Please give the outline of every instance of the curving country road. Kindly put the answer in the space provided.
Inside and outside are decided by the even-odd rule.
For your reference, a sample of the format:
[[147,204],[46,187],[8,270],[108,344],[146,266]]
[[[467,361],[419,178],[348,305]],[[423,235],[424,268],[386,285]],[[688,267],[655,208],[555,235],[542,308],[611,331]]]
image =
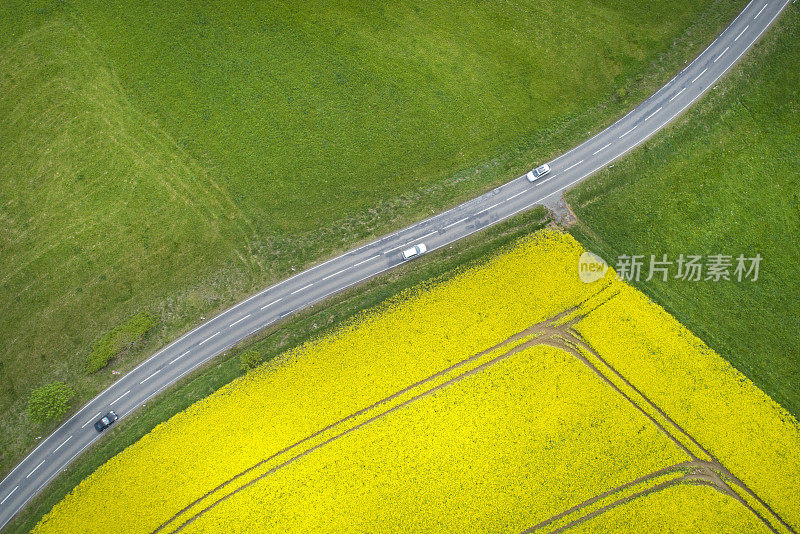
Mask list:
[[733,22],[690,64],[649,98],[608,128],[549,163],[553,172],[533,184],[520,177],[463,204],[317,265],[252,296],[197,327],[152,356],[98,395],[49,436],[0,482],[0,528],[4,527],[10,519],[85,449],[101,436],[92,426],[101,415],[113,409],[123,419],[149,399],[210,359],[263,328],[344,289],[403,263],[400,250],[423,241],[431,251],[440,248],[537,205],[556,199],[561,192],[622,156],[663,128],[710,88],[756,41],[791,0],[752,0]]

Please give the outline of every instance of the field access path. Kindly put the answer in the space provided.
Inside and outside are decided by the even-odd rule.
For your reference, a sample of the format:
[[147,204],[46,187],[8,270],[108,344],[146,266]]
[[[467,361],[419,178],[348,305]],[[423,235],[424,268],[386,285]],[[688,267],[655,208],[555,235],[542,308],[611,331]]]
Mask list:
[[440,248],[542,203],[551,202],[563,191],[619,158],[665,127],[715,84],[758,39],[791,0],[752,0],[739,15],[697,58],[654,94],[608,128],[550,162],[551,174],[533,184],[520,177],[465,203],[310,268],[254,295],[207,321],[156,353],[98,395],[44,440],[0,482],[0,529],[86,448],[101,437],[92,426],[100,415],[114,409],[122,420],[149,399],[185,375],[244,339],[272,324],[331,295],[403,263],[400,252],[404,248],[423,241],[431,251]]

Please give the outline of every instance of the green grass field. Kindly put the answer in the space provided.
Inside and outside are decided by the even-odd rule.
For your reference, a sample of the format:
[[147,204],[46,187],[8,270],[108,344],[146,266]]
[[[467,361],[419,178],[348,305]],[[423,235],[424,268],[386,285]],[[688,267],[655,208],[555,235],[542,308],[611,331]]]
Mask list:
[[[307,264],[483,191],[560,152],[611,121],[652,91],[703,48],[745,3],[718,0],[642,1],[567,0],[468,3],[441,0],[393,5],[337,0],[317,4],[164,2],[158,5],[126,1],[10,1],[0,5],[0,282],[0,474],[7,472],[50,426],[30,426],[24,411],[30,389],[59,378],[77,388],[76,406],[111,381],[110,369],[124,370],[207,315]],[[94,342],[138,313],[152,313],[159,321],[155,331],[104,370],[86,377],[84,361]]]
[[667,254],[674,259],[680,254],[726,254],[764,257],[757,282],[642,282],[637,285],[728,360],[795,416],[800,418],[800,290],[800,138],[800,9],[792,4],[756,48],[711,93],[672,127],[619,163],[571,191],[567,197],[580,221],[572,232],[588,248],[614,263],[619,254]]

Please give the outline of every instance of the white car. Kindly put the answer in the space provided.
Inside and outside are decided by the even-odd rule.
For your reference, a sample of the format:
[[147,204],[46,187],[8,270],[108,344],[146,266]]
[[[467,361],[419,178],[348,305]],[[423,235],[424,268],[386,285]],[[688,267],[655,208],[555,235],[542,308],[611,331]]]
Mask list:
[[548,164],[544,164],[527,173],[526,176],[529,182],[533,182],[538,179],[550,173],[551,170]]
[[412,258],[423,254],[428,251],[425,243],[421,243],[403,251],[402,253],[402,257],[404,260],[408,260]]

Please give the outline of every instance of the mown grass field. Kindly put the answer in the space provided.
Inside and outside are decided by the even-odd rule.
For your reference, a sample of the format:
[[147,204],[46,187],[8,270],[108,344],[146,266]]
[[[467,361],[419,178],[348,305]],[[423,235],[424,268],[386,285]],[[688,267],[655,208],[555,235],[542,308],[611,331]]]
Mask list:
[[[578,258],[583,250],[569,234],[544,230],[447,281],[418,286],[349,322],[333,333],[288,352],[235,381],[161,425],[92,474],[38,524],[34,532],[229,532],[268,531],[395,532],[399,530],[492,532],[555,531],[572,528],[604,531],[641,516],[643,527],[658,519],[695,532],[789,532],[800,524],[795,491],[800,479],[800,462],[794,452],[800,444],[800,423],[645,295],[617,279],[613,270],[589,285],[578,280]],[[256,413],[263,424],[228,424],[249,419]],[[86,521],[102,502],[108,513]]]
[[[7,472],[49,427],[30,425],[23,412],[30,389],[58,378],[77,388],[76,406],[111,381],[110,369],[124,370],[210,313],[300,267],[499,183],[578,141],[588,131],[609,122],[664,81],[731,19],[744,1],[686,0],[675,2],[564,1],[498,3],[411,2],[399,6],[338,0],[303,6],[281,3],[140,3],[127,1],[11,2],[0,4],[0,257],[0,473]],[[158,317],[157,329],[98,374],[85,376],[85,358],[93,343],[140,312]]]
[[800,8],[791,4],[763,40],[722,82],[677,124],[619,163],[571,191],[567,197],[580,221],[571,232],[588,248],[613,263],[620,254],[666,254],[675,260],[679,254],[726,254],[764,257],[757,283],[722,282],[644,281],[636,285],[670,312],[796,417],[800,412],[800,282],[798,267],[800,235]]

